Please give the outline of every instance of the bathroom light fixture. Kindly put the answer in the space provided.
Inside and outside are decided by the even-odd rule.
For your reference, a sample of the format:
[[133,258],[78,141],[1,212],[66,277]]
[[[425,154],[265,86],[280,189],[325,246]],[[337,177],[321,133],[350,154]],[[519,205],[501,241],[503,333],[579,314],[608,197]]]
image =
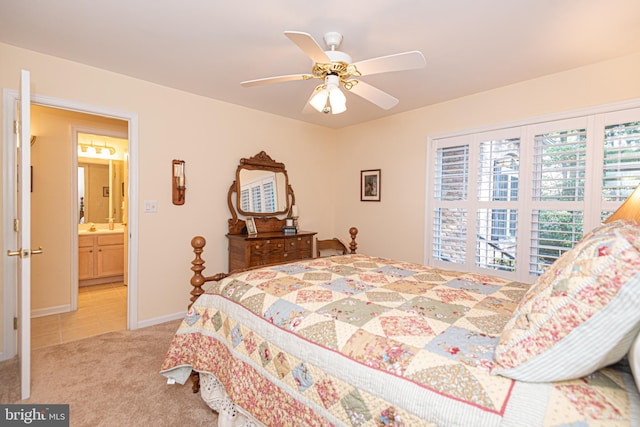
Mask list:
[[327,114],[330,112],[333,114],[339,114],[346,111],[346,97],[339,87],[340,79],[338,75],[334,74],[328,74],[325,79],[325,83],[316,87],[315,92],[310,101],[310,104],[318,111]]
[[78,143],[78,147],[81,153],[88,154],[97,153],[95,154],[102,155],[106,151],[108,151],[109,155],[113,156],[116,152],[116,148],[107,144],[99,145],[90,142],[89,144],[85,143]]

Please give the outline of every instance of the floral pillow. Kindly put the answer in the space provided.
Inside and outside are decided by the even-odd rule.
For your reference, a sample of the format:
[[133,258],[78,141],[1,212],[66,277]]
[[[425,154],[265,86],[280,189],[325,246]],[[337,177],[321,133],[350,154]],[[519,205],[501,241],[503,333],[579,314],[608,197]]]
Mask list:
[[634,222],[617,221],[600,227],[588,234],[572,249],[561,256],[536,282],[525,295],[502,332],[495,354],[495,365],[493,373],[519,380],[533,382],[552,382],[582,377],[619,360],[627,353],[640,328],[640,225]]

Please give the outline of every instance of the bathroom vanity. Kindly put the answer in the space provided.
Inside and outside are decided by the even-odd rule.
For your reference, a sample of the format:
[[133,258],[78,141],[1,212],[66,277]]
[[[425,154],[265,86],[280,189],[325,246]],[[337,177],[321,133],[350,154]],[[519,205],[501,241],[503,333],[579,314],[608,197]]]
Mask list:
[[124,277],[124,235],[123,231],[113,230],[99,230],[94,232],[86,231],[78,233],[78,277],[80,286],[84,286],[122,281]]

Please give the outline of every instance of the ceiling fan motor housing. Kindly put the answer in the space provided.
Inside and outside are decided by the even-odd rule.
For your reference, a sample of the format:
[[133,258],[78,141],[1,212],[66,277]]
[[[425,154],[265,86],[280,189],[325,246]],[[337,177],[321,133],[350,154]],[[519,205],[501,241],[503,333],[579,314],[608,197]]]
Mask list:
[[324,38],[325,43],[330,50],[334,50],[338,48],[340,45],[343,39],[343,37],[340,33],[336,32],[329,32],[325,33]]
[[313,76],[320,79],[324,79],[327,75],[332,74],[338,75],[342,81],[350,77],[354,74],[353,67],[351,67],[352,57],[344,52],[336,50],[342,42],[343,36],[337,32],[327,32],[324,36],[325,45],[330,49],[324,52],[331,62],[327,63],[315,63],[312,72]]

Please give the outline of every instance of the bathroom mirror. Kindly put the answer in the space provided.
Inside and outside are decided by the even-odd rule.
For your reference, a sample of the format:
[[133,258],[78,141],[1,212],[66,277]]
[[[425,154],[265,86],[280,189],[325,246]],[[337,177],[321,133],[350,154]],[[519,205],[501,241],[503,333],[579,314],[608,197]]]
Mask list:
[[115,160],[83,158],[78,161],[78,201],[79,223],[108,223],[111,218],[116,223],[123,223],[123,213],[125,192],[124,177],[124,162],[120,160]]

